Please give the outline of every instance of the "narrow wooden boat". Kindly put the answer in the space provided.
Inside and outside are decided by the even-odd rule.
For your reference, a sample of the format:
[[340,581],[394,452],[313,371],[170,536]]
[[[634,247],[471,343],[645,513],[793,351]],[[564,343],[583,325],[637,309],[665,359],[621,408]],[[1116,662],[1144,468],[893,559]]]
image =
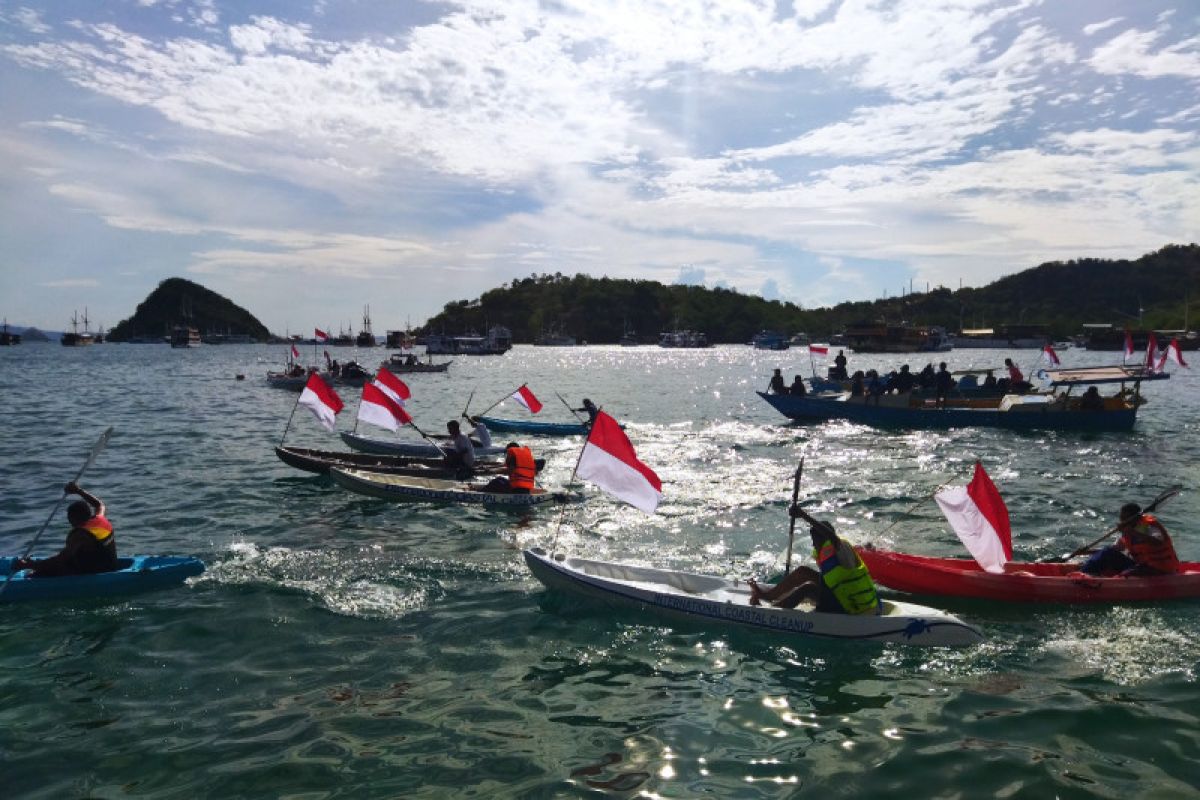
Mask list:
[[[361,452],[403,456],[430,458],[440,458],[453,448],[447,438],[444,445],[441,449],[426,441],[413,442],[390,439],[382,439],[356,434],[352,432],[343,432],[339,435],[349,447]],[[483,447],[476,441],[475,452],[477,457],[504,455],[504,446]]]
[[775,633],[830,639],[864,640],[922,646],[966,646],[982,641],[981,631],[945,611],[881,598],[881,615],[850,615],[817,612],[800,607],[793,609],[749,605],[749,585],[719,577],[586,559],[551,556],[541,549],[524,550],[525,562],[535,577],[550,589],[569,591],[606,603],[703,623],[731,624]]
[[[97,598],[153,590],[178,585],[188,578],[201,574],[204,570],[204,564],[196,558],[177,556],[148,556],[141,555],[118,559],[121,569],[102,573],[56,577],[34,577],[28,569],[15,573],[0,596],[0,603],[77,598]],[[17,560],[13,557],[0,557],[0,576],[7,576]]]
[[309,376],[307,373],[299,376],[281,372],[268,372],[266,378],[268,385],[272,387],[292,391],[302,391],[307,383]]
[[[457,472],[447,467],[444,459],[385,455],[357,452],[339,452],[287,446],[275,447],[276,456],[288,465],[304,471],[320,474],[327,474],[331,468],[361,469],[381,473],[436,478],[454,478]],[[495,462],[477,465],[474,474],[491,476],[504,473],[503,466]]]
[[490,431],[522,433],[534,435],[559,436],[586,435],[589,429],[584,423],[558,423],[511,419],[486,416],[479,418]]
[[529,494],[520,494],[485,491],[482,483],[476,484],[466,482],[374,473],[362,470],[331,468],[330,475],[334,481],[345,488],[358,493],[395,501],[476,504],[519,508],[554,502],[569,502],[576,499],[573,495],[536,488]]
[[381,366],[386,368],[394,374],[409,373],[423,373],[446,372],[454,359],[436,363],[431,360],[424,362],[419,361],[410,362],[407,357],[400,354],[393,354],[389,359],[381,363]]
[[984,599],[1009,602],[1063,603],[1112,603],[1167,600],[1200,597],[1200,563],[1184,563],[1180,574],[1159,576],[1097,577],[1078,572],[1079,564],[1010,562],[1002,575],[986,572],[972,559],[941,558],[907,554],[862,547],[858,551],[877,584],[908,593],[933,596]]

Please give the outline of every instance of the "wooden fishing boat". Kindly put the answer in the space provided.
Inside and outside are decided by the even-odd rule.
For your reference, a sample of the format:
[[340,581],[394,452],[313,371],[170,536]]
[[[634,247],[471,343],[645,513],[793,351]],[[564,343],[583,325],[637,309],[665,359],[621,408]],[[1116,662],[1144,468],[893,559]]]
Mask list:
[[[318,474],[327,474],[331,468],[360,469],[380,473],[436,478],[454,478],[457,471],[447,468],[445,459],[382,455],[373,453],[328,451],[287,446],[275,447],[276,456],[291,467]],[[490,476],[504,473],[502,464],[494,462],[475,466],[474,474]]]
[[[360,435],[352,432],[343,432],[339,434],[347,445],[353,449],[362,452],[392,455],[431,458],[443,458],[446,452],[453,450],[449,440],[436,437],[436,441],[445,441],[441,448],[424,441],[416,442],[391,439],[382,439]],[[482,447],[480,443],[473,440],[476,456],[481,457],[504,455],[504,446]]]
[[[14,574],[0,594],[0,603],[77,598],[97,598],[153,590],[178,585],[188,578],[201,574],[204,570],[204,564],[196,558],[177,556],[139,556],[119,558],[120,570],[94,574],[53,577],[34,577],[30,571],[23,570]],[[0,576],[8,576],[16,559],[12,557],[1,557],[0,562]]]
[[270,387],[294,391],[302,391],[306,385],[309,378],[309,372],[300,375],[296,375],[288,372],[268,372],[266,378],[267,382]]
[[584,423],[557,423],[512,419],[484,416],[479,418],[489,430],[499,432],[510,432],[536,435],[557,436],[586,435],[589,429]]
[[411,357],[400,354],[393,354],[380,365],[395,374],[410,373],[423,373],[446,372],[453,359],[438,363],[434,363],[431,359],[425,362],[414,360],[415,356]]
[[849,615],[817,612],[800,607],[793,609],[749,605],[750,589],[746,583],[713,576],[586,559],[551,556],[541,549],[524,550],[525,562],[535,577],[550,589],[574,592],[606,603],[703,623],[722,623],[795,636],[899,643],[920,646],[967,646],[983,640],[979,630],[945,611],[881,598],[881,615]]
[[357,493],[394,501],[478,504],[519,508],[554,502],[569,502],[578,498],[567,493],[553,492],[537,487],[528,494],[485,491],[484,485],[466,482],[374,473],[363,470],[332,468],[329,475],[341,486]]
[[[1140,383],[1145,380],[1160,380],[1170,376],[1148,373],[1140,367],[1115,366],[1049,370],[1044,372],[1052,391],[1027,394],[1008,394],[993,397],[976,395],[948,396],[944,402],[916,393],[875,396],[854,396],[845,391],[812,393],[803,396],[757,393],[783,415],[796,420],[844,419],[865,424],[889,427],[920,428],[992,427],[1014,429],[1044,429],[1082,431],[1123,431],[1132,429],[1141,400]],[[1079,396],[1071,396],[1071,390],[1081,385],[1120,384],[1118,394],[1103,398],[1102,408],[1090,409],[1084,407]]]
[[1112,603],[1165,600],[1200,597],[1200,563],[1183,563],[1181,573],[1161,576],[1097,577],[1078,572],[1079,564],[1024,562],[1009,562],[1002,574],[986,573],[974,559],[943,558],[913,555],[863,547],[857,549],[873,578],[880,585],[912,594],[984,599],[1008,602],[1066,603]]

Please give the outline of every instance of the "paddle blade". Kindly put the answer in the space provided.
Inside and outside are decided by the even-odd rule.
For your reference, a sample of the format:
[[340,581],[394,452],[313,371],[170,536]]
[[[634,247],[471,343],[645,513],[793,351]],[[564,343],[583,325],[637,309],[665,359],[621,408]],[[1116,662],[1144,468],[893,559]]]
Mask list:
[[1162,504],[1175,497],[1182,491],[1183,487],[1181,484],[1176,484],[1165,490],[1155,498],[1145,507],[1144,511],[1149,512],[1155,510]]

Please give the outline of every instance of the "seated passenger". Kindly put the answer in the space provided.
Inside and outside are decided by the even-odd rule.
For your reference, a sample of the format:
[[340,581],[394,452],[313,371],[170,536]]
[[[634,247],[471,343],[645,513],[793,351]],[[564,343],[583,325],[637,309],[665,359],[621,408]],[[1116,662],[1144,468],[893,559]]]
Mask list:
[[801,376],[799,375],[794,375],[794,380],[790,387],[789,393],[794,396],[804,396],[807,392],[805,384]]
[[72,502],[67,510],[67,518],[72,527],[68,534],[63,548],[57,555],[44,559],[17,559],[13,567],[14,571],[32,569],[35,578],[93,574],[118,570],[117,552],[113,527],[106,517],[106,507],[99,499],[71,482],[65,486],[64,493],[79,495],[83,500]]

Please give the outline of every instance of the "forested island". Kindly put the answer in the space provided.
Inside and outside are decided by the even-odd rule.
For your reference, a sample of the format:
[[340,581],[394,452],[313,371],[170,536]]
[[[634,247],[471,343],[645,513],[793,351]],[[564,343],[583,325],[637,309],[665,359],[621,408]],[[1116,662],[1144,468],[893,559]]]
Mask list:
[[204,334],[218,334],[226,336],[247,336],[258,341],[267,341],[270,335],[266,327],[252,314],[223,296],[189,280],[178,278],[165,279],[137,308],[133,316],[120,322],[107,333],[110,341],[128,341],[135,338],[161,338],[169,335],[176,325],[192,326]]
[[729,289],[577,275],[536,274],[485,292],[477,299],[450,302],[417,332],[457,334],[498,324],[509,327],[516,342],[532,342],[545,331],[557,331],[593,344],[617,342],[630,329],[643,341],[654,341],[661,330],[688,329],[703,331],[715,343],[747,343],[758,330],[771,329],[787,333],[802,331],[820,339],[862,321],[944,326],[947,330],[1018,323],[1046,325],[1056,339],[1078,333],[1084,323],[1108,323],[1146,328],[1179,329],[1191,324],[1188,306],[1191,297],[1200,297],[1200,245],[1170,245],[1134,260],[1084,259],[1045,263],[978,288],[951,289],[943,287],[879,300],[841,303],[831,308],[807,309],[790,302],[771,301]]

